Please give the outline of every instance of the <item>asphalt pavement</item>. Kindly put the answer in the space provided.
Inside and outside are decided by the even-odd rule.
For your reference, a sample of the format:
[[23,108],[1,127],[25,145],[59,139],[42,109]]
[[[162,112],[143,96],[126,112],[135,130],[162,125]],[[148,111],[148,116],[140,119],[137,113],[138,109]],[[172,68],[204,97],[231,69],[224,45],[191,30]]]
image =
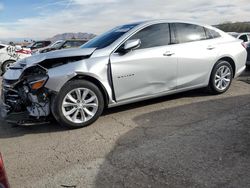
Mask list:
[[218,187],[233,188],[237,187],[244,188],[250,187],[250,72],[245,72],[242,76],[233,81],[231,88],[223,95],[211,95],[201,90],[187,92],[105,110],[104,114],[93,125],[81,129],[69,130],[55,123],[28,127],[12,126],[0,120],[0,150],[3,155],[9,180],[12,187],[84,187],[104,188],[131,187],[155,187],[186,188],[190,187],[205,188]]

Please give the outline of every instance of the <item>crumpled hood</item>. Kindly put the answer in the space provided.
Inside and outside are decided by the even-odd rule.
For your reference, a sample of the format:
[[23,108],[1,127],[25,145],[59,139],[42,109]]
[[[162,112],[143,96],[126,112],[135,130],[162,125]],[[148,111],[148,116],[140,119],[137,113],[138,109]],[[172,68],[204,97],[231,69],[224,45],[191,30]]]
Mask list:
[[[14,67],[9,69],[4,73],[3,77],[4,79],[13,80],[19,79],[23,71],[29,67],[33,66],[42,62],[44,62],[44,60],[50,60],[49,63],[53,64],[57,59],[64,58],[71,59],[69,58],[89,56],[94,52],[96,48],[88,48],[80,49],[82,48],[78,48],[76,49],[70,49],[54,51],[51,52],[34,55],[20,60],[16,62],[13,66]],[[55,59],[54,61],[52,60]]]
[[45,53],[39,54],[34,55],[19,61],[19,62],[16,63],[16,67],[17,66],[20,64],[22,64],[23,67],[25,63],[25,68],[32,66],[41,62],[47,59],[52,59],[68,57],[86,56],[88,56],[92,54],[95,50],[97,48],[88,48],[80,49],[82,48],[78,48],[76,49],[71,49],[59,50]]

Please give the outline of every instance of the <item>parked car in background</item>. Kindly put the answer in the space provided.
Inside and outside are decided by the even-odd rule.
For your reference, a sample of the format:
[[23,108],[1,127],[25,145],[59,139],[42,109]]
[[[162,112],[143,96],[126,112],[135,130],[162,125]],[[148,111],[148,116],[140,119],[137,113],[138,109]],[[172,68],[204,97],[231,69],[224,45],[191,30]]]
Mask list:
[[3,97],[3,115],[7,116],[11,113],[18,112],[26,112],[37,121],[39,119],[44,119],[52,114],[59,123],[72,128],[83,127],[93,123],[101,114],[105,107],[111,107],[194,89],[206,87],[214,94],[221,94],[228,90],[233,79],[239,76],[245,69],[247,53],[241,41],[211,26],[187,22],[156,20],[135,23],[119,26],[89,41],[79,48],[55,51],[36,55],[19,61],[4,74],[2,87],[4,88]]
[[43,48],[50,45],[51,43],[51,41],[45,41],[47,40],[43,41],[37,41],[27,46],[27,48],[30,48],[31,50],[40,49],[38,48]]
[[10,188],[7,177],[4,166],[3,161],[1,154],[0,152],[0,188]]
[[43,53],[56,50],[72,48],[76,48],[81,46],[82,45],[87,42],[87,40],[77,39],[72,39],[68,40],[59,40],[55,42],[47,47],[40,49],[37,50],[37,53]]
[[246,65],[247,65],[248,69],[250,68],[250,33],[243,33],[229,32],[230,35],[234,36],[234,37],[244,41],[245,45],[246,45],[247,53],[248,53]]
[[6,71],[10,66],[18,60],[29,56],[31,55],[31,50],[27,48],[23,48],[20,46],[14,46],[2,44],[0,44],[0,75]]

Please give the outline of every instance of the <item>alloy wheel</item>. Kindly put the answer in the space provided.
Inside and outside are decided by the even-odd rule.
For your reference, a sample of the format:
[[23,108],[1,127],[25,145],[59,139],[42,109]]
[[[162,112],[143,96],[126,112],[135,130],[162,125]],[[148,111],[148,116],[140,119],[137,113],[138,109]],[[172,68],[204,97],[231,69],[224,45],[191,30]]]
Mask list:
[[214,80],[216,88],[221,91],[225,90],[230,84],[232,78],[232,74],[230,68],[227,66],[224,65],[220,67],[216,72],[215,76],[215,80]]
[[76,88],[67,93],[63,100],[62,105],[62,111],[64,116],[70,121],[74,123],[83,123],[88,121],[92,118],[93,118],[96,113],[98,109],[98,99],[95,93],[89,89],[85,88]]

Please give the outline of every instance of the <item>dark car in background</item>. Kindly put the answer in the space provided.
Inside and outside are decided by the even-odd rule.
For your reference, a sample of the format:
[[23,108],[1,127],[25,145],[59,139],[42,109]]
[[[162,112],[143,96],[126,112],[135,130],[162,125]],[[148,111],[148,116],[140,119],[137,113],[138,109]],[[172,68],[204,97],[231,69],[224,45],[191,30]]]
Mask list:
[[43,48],[50,45],[51,43],[51,41],[50,41],[44,40],[46,41],[38,41],[34,42],[26,47],[31,49],[29,50],[35,50],[36,49]]
[[45,53],[51,51],[70,48],[75,48],[79,47],[85,43],[87,42],[87,40],[79,39],[71,39],[69,40],[59,40],[55,42],[47,47],[37,50],[37,53]]
[[244,44],[245,43],[248,56],[247,54],[247,60],[246,64],[248,69],[250,68],[250,33],[241,33],[233,32],[229,32],[229,34],[236,38],[241,39],[239,40],[243,40]]

